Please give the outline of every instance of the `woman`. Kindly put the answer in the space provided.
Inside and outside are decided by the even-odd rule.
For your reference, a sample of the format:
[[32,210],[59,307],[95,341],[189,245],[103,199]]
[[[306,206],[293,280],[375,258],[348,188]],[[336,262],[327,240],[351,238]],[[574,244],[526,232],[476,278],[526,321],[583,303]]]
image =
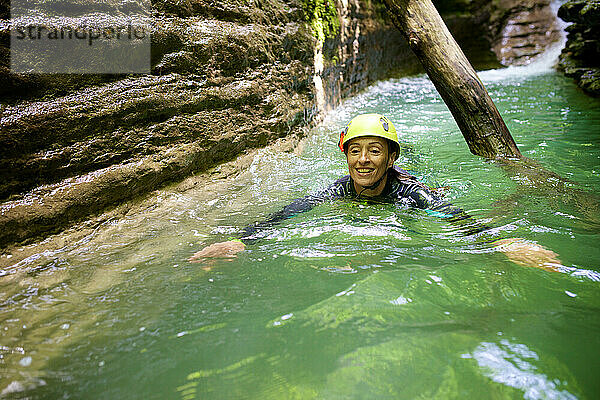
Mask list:
[[[421,183],[413,176],[393,165],[399,155],[399,144],[395,127],[387,118],[379,114],[362,114],[352,119],[340,136],[339,147],[346,157],[349,173],[321,192],[297,200],[271,216],[265,221],[246,227],[239,239],[216,243],[201,250],[189,258],[190,262],[202,262],[212,258],[234,258],[236,254],[245,249],[245,243],[249,243],[260,238],[261,231],[280,221],[307,210],[327,200],[343,198],[366,198],[377,202],[394,203],[399,205],[423,209],[427,212],[438,217],[447,218],[454,223],[473,219],[462,210],[445,201],[432,189]],[[504,252],[513,262],[523,265],[555,270],[561,265],[554,252],[517,238],[496,240],[497,250]],[[483,224],[470,224],[469,233],[474,233],[487,229]]]

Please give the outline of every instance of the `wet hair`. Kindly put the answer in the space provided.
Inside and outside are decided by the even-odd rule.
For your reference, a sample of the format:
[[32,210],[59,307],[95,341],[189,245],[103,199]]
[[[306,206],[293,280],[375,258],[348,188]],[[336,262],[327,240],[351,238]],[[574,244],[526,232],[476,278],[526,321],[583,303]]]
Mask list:
[[395,153],[395,161],[399,158],[400,148],[399,144],[389,139],[386,139],[386,140],[388,144],[388,154]]

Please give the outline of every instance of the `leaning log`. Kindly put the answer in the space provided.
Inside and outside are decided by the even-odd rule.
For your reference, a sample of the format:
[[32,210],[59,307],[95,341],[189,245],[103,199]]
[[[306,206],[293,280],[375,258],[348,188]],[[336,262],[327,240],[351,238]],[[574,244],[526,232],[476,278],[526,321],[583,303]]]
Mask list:
[[488,93],[461,49],[452,36],[431,0],[384,0],[395,24],[406,38],[410,47],[419,59],[437,90],[450,110],[472,153],[489,159],[502,158],[521,158],[521,153]]
[[454,117],[472,153],[490,159],[494,159],[497,163],[511,178],[519,183],[520,192],[516,196],[542,195],[558,207],[559,203],[576,206],[589,223],[598,226],[600,209],[600,197],[593,193],[589,193],[578,188],[576,183],[564,178],[553,172],[546,169],[537,162],[522,156],[497,109],[477,75],[430,0],[384,0],[396,25],[406,38],[411,48],[418,58]]

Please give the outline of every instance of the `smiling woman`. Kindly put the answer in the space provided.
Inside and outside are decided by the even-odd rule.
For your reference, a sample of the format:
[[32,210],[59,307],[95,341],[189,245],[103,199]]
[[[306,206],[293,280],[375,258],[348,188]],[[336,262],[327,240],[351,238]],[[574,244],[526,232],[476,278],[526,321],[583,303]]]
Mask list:
[[399,145],[396,130],[392,123],[383,116],[378,114],[363,114],[354,118],[341,134],[340,139],[340,149],[346,154],[349,171],[356,191],[369,197],[379,196],[383,191],[387,180],[387,172],[393,165],[399,154]]
[[385,172],[393,165],[396,155],[395,153],[390,154],[385,140],[377,137],[365,137],[361,138],[353,139],[349,146],[347,156],[350,175],[354,182],[354,186],[357,191],[368,196],[376,196],[380,194],[385,186],[386,176]]
[[[393,124],[381,114],[363,114],[354,117],[341,133],[339,146],[346,156],[349,174],[339,179],[325,190],[296,200],[264,221],[246,227],[238,239],[215,243],[195,253],[188,260],[192,262],[201,262],[205,264],[205,269],[210,269],[215,258],[219,258],[231,260],[249,244],[265,236],[264,230],[279,222],[311,209],[318,204],[331,200],[346,198],[368,200],[372,203],[392,203],[401,208],[417,208],[425,210],[428,214],[446,219],[450,222],[466,227],[464,235],[472,235],[486,231],[490,228],[478,222],[463,210],[446,201],[433,189],[418,181],[416,177],[394,166],[399,153],[398,134]],[[556,270],[562,266],[556,254],[550,250],[518,238],[494,238],[497,242],[496,250],[505,253],[510,260],[521,265]]]

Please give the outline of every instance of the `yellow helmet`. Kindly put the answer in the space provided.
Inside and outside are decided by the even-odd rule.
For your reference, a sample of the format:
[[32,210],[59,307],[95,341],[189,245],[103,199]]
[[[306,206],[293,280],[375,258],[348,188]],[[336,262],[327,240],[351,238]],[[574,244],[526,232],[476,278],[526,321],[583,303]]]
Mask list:
[[340,136],[339,146],[342,152],[344,151],[344,144],[353,138],[365,136],[376,136],[385,138],[399,145],[399,143],[396,130],[393,124],[384,116],[380,114],[372,113],[370,114],[362,114],[354,117],[341,133]]

